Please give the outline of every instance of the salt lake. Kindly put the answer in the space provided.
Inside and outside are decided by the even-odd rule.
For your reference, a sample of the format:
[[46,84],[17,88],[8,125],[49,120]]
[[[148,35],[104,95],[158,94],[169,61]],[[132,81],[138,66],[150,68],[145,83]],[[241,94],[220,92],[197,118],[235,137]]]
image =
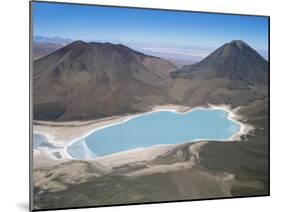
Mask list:
[[[237,122],[229,118],[229,112],[222,109],[195,109],[186,113],[178,113],[171,111],[156,111],[137,116],[130,119],[125,122],[119,123],[93,131],[90,135],[83,139],[84,144],[80,146],[86,145],[88,149],[92,151],[95,156],[102,156],[138,148],[143,148],[156,145],[173,144],[178,144],[186,142],[192,142],[198,140],[210,140],[227,141],[240,130],[241,125]],[[68,149],[72,156],[80,158],[84,157],[77,152],[77,143],[74,142]],[[77,141],[81,143],[81,140]]]

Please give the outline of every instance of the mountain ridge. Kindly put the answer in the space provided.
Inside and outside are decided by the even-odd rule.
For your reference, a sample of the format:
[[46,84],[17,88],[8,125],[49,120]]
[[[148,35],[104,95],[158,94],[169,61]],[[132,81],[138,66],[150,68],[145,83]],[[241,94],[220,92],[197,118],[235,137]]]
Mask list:
[[[97,118],[130,112],[134,112],[146,110],[160,100],[167,99],[166,88],[169,81],[169,72],[177,69],[173,64],[160,58],[143,54],[122,45],[107,43],[76,41],[34,62],[34,86],[35,118],[44,120],[49,119],[64,120]],[[82,106],[80,102],[86,102]]]
[[221,78],[228,78],[235,81],[239,81],[251,85],[258,83],[267,83],[268,79],[268,63],[258,52],[251,48],[248,44],[243,41],[239,40],[234,40],[230,42],[223,45],[214,51],[204,59],[197,63],[191,65],[185,66],[175,72],[171,73],[171,77],[176,78],[190,78],[195,77],[198,75],[203,78],[208,78],[208,79],[216,77]]
[[171,104],[180,104],[188,106],[200,106],[210,104],[229,104],[235,106],[239,106],[257,97],[263,98],[268,94],[264,92],[264,86],[267,86],[268,74],[268,62],[245,42],[235,40],[221,46],[200,62],[184,66],[180,69],[170,62],[158,57],[147,55],[120,44],[93,42],[75,41],[34,62],[34,117],[38,120],[53,120],[60,121],[93,119],[129,113],[145,112],[156,105]]

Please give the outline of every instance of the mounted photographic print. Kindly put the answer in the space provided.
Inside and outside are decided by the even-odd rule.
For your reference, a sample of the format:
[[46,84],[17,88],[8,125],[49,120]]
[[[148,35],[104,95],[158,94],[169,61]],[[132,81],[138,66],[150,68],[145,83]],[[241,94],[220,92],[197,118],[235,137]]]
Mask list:
[[214,13],[80,4],[31,1],[30,6],[30,210],[47,210],[152,203],[259,196],[269,196],[269,16],[263,16]]

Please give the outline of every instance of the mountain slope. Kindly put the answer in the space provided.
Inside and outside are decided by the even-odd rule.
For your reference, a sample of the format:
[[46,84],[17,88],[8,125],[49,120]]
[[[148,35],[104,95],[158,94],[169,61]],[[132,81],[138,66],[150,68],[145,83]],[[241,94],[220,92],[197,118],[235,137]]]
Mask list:
[[200,62],[191,65],[187,65],[176,71],[171,73],[171,76],[174,80],[173,86],[170,90],[170,96],[173,96],[177,103],[184,104],[190,106],[198,106],[207,105],[208,103],[215,104],[228,104],[234,107],[239,106],[246,105],[250,102],[256,99],[263,99],[268,97],[268,62],[253,49],[243,41],[237,41],[237,40],[225,44],[216,50]]
[[38,42],[33,42],[33,53],[32,51],[33,57],[34,59],[38,59],[43,57],[63,47],[63,45],[59,44],[44,42],[36,43]]
[[60,121],[93,119],[115,115],[148,111],[152,106],[164,104],[177,104],[189,106],[200,106],[210,104],[229,104],[234,107],[245,105],[254,100],[268,98],[268,62],[253,49],[242,41],[233,41],[220,47],[199,63],[185,66],[177,71],[172,63],[157,57],[149,56],[131,49],[121,44],[117,45],[109,43],[105,43],[76,41],[34,62],[34,119],[39,120],[55,120]]
[[266,60],[253,49],[243,41],[236,40],[225,44],[216,50],[203,60],[195,64],[185,66],[181,69],[171,74],[172,78],[192,78],[199,77],[204,79],[223,78],[242,83],[249,85],[262,84],[267,84],[268,78],[268,64]]
[[63,48],[56,51],[45,57],[34,62],[34,115],[35,119],[44,120],[73,120],[90,119],[120,114],[147,110],[151,106],[157,103],[167,100],[167,85],[170,80],[168,74],[176,68],[173,64],[160,58],[149,56],[135,51],[123,45],[116,45],[108,43],[104,43],[76,41]]

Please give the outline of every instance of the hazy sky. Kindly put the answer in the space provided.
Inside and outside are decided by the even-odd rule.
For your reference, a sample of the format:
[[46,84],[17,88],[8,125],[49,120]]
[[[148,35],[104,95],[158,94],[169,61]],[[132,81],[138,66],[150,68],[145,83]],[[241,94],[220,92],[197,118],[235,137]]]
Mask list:
[[58,36],[75,40],[118,40],[122,42],[160,43],[170,45],[190,45],[200,47],[218,47],[227,42],[238,39],[243,40],[256,49],[262,49],[266,50],[268,47],[268,18],[262,17],[228,15],[212,14],[189,12],[179,12],[155,10],[135,9],[104,7],[67,4],[52,4],[48,3],[34,2],[33,7],[34,35],[39,35],[51,37]]

